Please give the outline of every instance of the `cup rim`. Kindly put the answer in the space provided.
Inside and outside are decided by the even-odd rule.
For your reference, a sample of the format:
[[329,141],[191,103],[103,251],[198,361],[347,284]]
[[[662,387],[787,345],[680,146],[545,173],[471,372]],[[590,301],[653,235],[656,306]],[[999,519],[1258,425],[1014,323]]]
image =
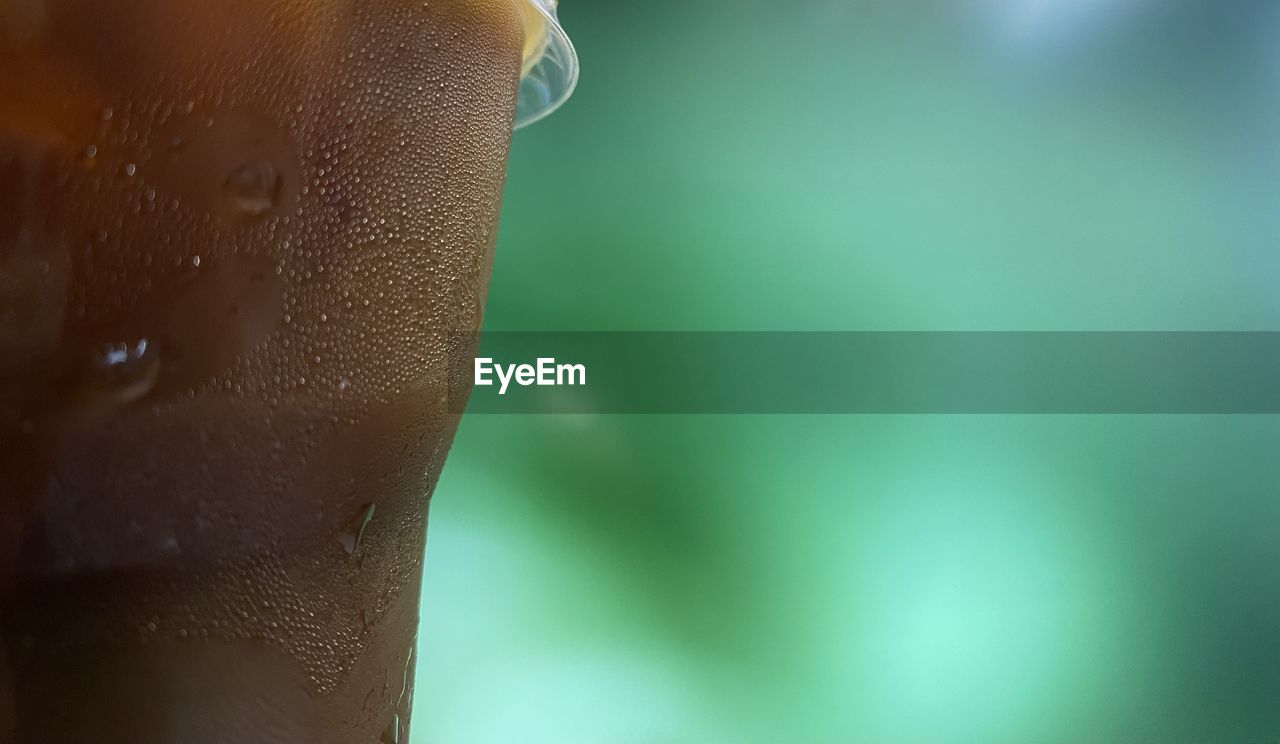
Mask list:
[[522,74],[518,94],[515,127],[520,128],[537,122],[554,112],[571,96],[578,83],[580,69],[578,56],[571,41],[558,21],[556,0],[525,0],[542,16],[546,24],[546,40],[540,57],[536,63]]

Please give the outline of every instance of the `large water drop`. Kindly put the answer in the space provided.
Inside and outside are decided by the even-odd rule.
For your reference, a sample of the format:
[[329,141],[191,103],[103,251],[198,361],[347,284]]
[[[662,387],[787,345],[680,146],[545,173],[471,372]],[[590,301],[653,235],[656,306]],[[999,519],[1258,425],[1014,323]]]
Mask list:
[[279,200],[282,184],[281,175],[273,164],[264,160],[253,160],[240,165],[229,175],[223,186],[224,196],[233,212],[246,219],[257,219],[273,209]]
[[154,344],[145,337],[131,342],[114,342],[103,345],[90,361],[82,382],[81,392],[91,403],[108,402],[118,405],[130,403],[144,397],[155,386],[160,370],[160,356]]

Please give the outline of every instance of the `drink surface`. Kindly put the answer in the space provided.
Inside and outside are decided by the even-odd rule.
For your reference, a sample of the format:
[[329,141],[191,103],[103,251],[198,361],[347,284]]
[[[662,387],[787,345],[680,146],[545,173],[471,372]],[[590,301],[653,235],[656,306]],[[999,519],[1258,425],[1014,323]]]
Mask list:
[[448,331],[478,326],[490,264],[523,46],[520,7],[501,0],[0,0],[0,742],[400,742],[407,734],[426,505],[456,425],[444,399]]

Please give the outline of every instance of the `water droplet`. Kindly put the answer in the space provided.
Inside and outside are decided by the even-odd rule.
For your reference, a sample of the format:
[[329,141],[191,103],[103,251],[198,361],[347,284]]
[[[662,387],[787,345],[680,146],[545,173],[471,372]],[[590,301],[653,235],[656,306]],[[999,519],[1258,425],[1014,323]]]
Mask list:
[[282,185],[282,179],[277,169],[270,162],[263,160],[253,160],[240,165],[229,175],[223,186],[224,196],[233,210],[244,218],[258,218],[274,208],[279,198]]
[[136,175],[137,170],[137,166],[133,163],[128,163],[124,168],[125,174],[131,177]]
[[400,720],[398,714],[393,714],[391,720],[386,728],[383,732],[380,738],[382,744],[399,744],[400,738]]
[[414,648],[412,645],[408,651],[403,669],[401,690],[395,706],[398,708],[404,703],[406,695],[410,692],[410,682],[414,652]]
[[373,517],[377,506],[371,502],[363,506],[359,515],[350,521],[340,535],[339,540],[350,555],[355,555],[359,549],[366,529]]
[[93,402],[108,402],[118,405],[126,404],[144,397],[155,386],[160,370],[160,358],[155,346],[144,337],[134,342],[119,342],[109,343],[100,348],[90,363],[80,391]]

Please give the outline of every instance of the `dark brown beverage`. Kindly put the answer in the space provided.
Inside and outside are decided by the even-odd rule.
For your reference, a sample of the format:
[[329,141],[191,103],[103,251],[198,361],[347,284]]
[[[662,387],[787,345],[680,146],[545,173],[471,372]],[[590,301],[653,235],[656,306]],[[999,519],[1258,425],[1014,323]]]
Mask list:
[[522,7],[511,0],[0,0],[0,743],[401,742],[407,736],[426,506],[456,425],[445,399],[447,334],[479,325],[522,61]]

